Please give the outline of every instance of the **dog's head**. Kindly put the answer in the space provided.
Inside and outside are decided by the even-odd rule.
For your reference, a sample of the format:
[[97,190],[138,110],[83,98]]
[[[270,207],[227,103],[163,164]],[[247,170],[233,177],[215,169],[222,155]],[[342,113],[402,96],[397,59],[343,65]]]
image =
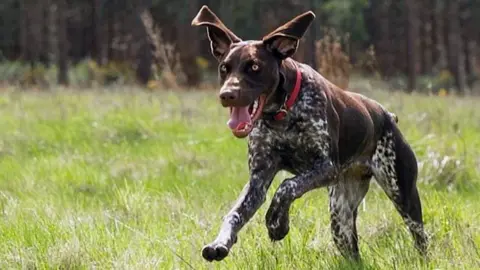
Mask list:
[[230,117],[228,124],[235,136],[241,138],[246,137],[252,129],[255,121],[259,118],[269,99],[277,88],[280,82],[285,80],[285,74],[282,74],[280,68],[282,61],[293,55],[296,51],[300,40],[315,17],[314,12],[306,12],[294,18],[259,40],[253,40],[243,41],[230,30],[223,23],[207,6],[203,6],[191,24],[195,26],[206,26],[212,54],[218,61],[221,86],[219,94],[219,100],[222,106],[230,108]]

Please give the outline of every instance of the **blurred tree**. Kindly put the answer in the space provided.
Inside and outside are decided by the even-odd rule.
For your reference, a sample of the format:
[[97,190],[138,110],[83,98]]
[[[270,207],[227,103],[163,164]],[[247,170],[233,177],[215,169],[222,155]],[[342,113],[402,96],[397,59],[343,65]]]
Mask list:
[[449,70],[453,73],[455,80],[455,84],[457,89],[460,94],[463,94],[466,86],[465,69],[464,63],[463,44],[461,36],[460,17],[459,0],[446,0],[445,20],[448,21],[446,29],[447,42],[447,50],[448,62]]
[[66,0],[54,0],[56,3],[56,12],[58,35],[57,39],[58,53],[58,84],[67,86],[69,82],[68,77],[68,52],[69,42],[67,38],[67,22],[68,8]]
[[[368,7],[370,5],[378,5],[378,1],[358,0],[315,0],[319,3],[318,8],[320,14],[325,17],[322,22],[327,26],[335,29],[340,35],[349,34],[351,40],[355,41],[353,48],[357,49],[362,49],[368,47],[369,37],[365,23],[364,12]],[[380,1],[384,3],[389,1]]]
[[21,12],[21,8],[20,1],[16,0],[2,0],[0,3],[0,60],[3,60],[5,58],[11,60],[17,59],[20,55],[21,51],[19,44],[20,36],[20,27],[22,19]]
[[[465,74],[467,81],[468,86],[471,90],[475,78],[474,57],[476,49],[476,42],[475,31],[480,32],[474,24],[474,19],[475,7],[473,2],[479,2],[472,0],[461,0],[459,8],[460,15],[460,19],[461,37],[463,44],[463,50],[465,65]],[[480,15],[480,13],[476,14]]]
[[379,69],[378,71],[381,73],[382,77],[387,78],[395,74],[395,70],[394,62],[395,58],[395,45],[394,47],[395,40],[391,38],[393,35],[392,18],[389,13],[391,9],[392,4],[390,0],[382,1],[384,0],[370,0],[365,12],[365,20],[367,27],[368,35],[370,38],[370,43],[374,45],[375,54]]
[[445,29],[444,25],[445,25],[442,14],[443,14],[444,6],[443,0],[432,0],[433,11],[432,20],[432,38],[434,46],[432,55],[434,60],[434,67],[437,73],[438,72],[447,68],[447,52],[445,38]]
[[[324,37],[328,30],[334,30],[336,37],[349,37],[341,42],[354,67],[358,60],[364,61],[366,54],[373,56],[380,75],[386,79],[401,75],[409,75],[411,88],[415,83],[415,74],[433,75],[441,73],[451,74],[455,80],[455,87],[462,91],[467,85],[472,87],[474,78],[478,77],[480,32],[476,26],[480,24],[480,1],[474,0],[319,0],[246,0],[242,1],[182,0],[1,0],[0,5],[0,60],[21,60],[33,66],[37,64],[53,64],[63,67],[74,66],[87,58],[93,59],[101,68],[109,68],[118,64],[134,68],[139,82],[145,84],[152,76],[152,58],[155,53],[151,51],[146,31],[139,14],[144,10],[150,11],[161,40],[178,54],[183,76],[180,82],[185,86],[197,86],[216,66],[216,60],[211,56],[204,29],[191,27],[190,22],[202,5],[207,4],[242,39],[258,39],[295,16],[308,10],[313,10],[317,16],[293,58],[307,63],[315,68],[319,61],[315,44]],[[64,4],[67,9],[61,17],[58,9]]]
[[415,0],[406,0],[407,18],[407,25],[406,23],[407,31],[407,63],[408,85],[407,87],[409,92],[415,91],[416,85],[417,70],[416,66],[418,62],[418,52],[417,48],[418,34],[418,2]]
[[421,74],[431,74],[432,70],[432,21],[433,5],[432,0],[420,0],[419,3],[420,33],[419,35],[420,39],[421,46],[420,51],[420,60]]

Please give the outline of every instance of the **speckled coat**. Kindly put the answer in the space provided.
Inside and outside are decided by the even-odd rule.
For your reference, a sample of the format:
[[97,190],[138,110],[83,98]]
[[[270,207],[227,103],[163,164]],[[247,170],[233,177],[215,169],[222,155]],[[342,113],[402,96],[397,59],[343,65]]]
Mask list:
[[[422,253],[426,252],[428,239],[423,227],[421,201],[416,187],[417,165],[415,155],[399,130],[396,116],[388,111],[379,103],[360,94],[341,90],[324,78],[309,66],[295,61],[288,57],[280,61],[279,73],[284,75],[283,81],[279,83],[272,99],[266,106],[260,119],[256,121],[248,137],[248,163],[251,177],[236,202],[224,218],[223,223],[215,240],[203,248],[202,255],[207,260],[223,260],[237,241],[238,233],[265,201],[267,192],[276,174],[283,169],[295,175],[283,181],[276,191],[266,214],[266,225],[270,239],[277,241],[283,239],[289,232],[289,212],[291,204],[306,193],[314,189],[327,187],[329,196],[329,206],[333,239],[338,249],[345,257],[359,259],[358,240],[356,225],[357,209],[368,191],[371,178],[375,178],[391,200],[402,217],[412,234],[417,248]],[[300,71],[302,76],[300,91],[294,105],[283,120],[274,120],[272,116],[280,107],[283,100],[289,95],[294,83],[297,67]],[[283,35],[301,23],[301,19],[295,18],[288,27],[279,28]],[[222,27],[210,10],[202,20],[209,22],[213,21]],[[247,44],[241,46],[255,46]]]

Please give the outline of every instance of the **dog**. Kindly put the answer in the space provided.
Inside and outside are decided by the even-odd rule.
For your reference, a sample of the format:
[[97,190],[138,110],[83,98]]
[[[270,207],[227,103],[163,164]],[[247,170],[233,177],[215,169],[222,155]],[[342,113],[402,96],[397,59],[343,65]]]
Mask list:
[[266,225],[271,241],[280,241],[289,233],[289,210],[292,203],[309,191],[325,187],[328,191],[331,231],[335,246],[345,258],[360,260],[356,225],[357,209],[369,189],[370,179],[374,177],[400,214],[414,239],[415,246],[422,255],[427,252],[428,238],[424,228],[421,202],[416,184],[418,167],[415,154],[397,126],[398,119],[396,115],[388,111],[378,102],[363,95],[338,88],[308,65],[296,61],[292,58],[300,42],[316,15],[311,11],[298,15],[259,40],[242,40],[229,29],[208,6],[203,5],[192,21],[192,26],[205,26],[212,54],[218,62],[219,79],[221,84],[218,96],[219,104],[229,110],[230,117],[227,124],[234,136],[240,139],[248,137],[248,157],[249,179],[236,203],[225,217],[216,239],[202,248],[202,257],[208,261],[219,261],[227,257],[232,247],[237,241],[238,233],[266,200],[266,194],[277,172],[284,170],[290,172],[294,176],[283,181],[276,190],[266,215]]

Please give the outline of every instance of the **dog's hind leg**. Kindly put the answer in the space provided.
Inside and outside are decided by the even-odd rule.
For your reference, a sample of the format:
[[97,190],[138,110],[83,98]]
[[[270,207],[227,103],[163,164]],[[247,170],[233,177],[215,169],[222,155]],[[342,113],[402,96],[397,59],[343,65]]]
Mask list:
[[335,245],[344,257],[356,260],[360,259],[360,256],[358,246],[358,240],[356,224],[357,212],[358,207],[368,191],[371,176],[370,175],[359,178],[342,178],[337,184],[328,187],[331,224],[331,231]]
[[416,158],[411,148],[405,141],[402,135],[396,126],[392,125],[390,130],[387,130],[382,138],[378,141],[376,151],[372,159],[372,170],[375,178],[387,195],[390,198],[409,229],[415,241],[415,246],[421,254],[426,254],[428,243],[428,237],[424,230],[424,225],[422,217],[422,209],[421,202],[416,185],[417,173],[418,170]]

